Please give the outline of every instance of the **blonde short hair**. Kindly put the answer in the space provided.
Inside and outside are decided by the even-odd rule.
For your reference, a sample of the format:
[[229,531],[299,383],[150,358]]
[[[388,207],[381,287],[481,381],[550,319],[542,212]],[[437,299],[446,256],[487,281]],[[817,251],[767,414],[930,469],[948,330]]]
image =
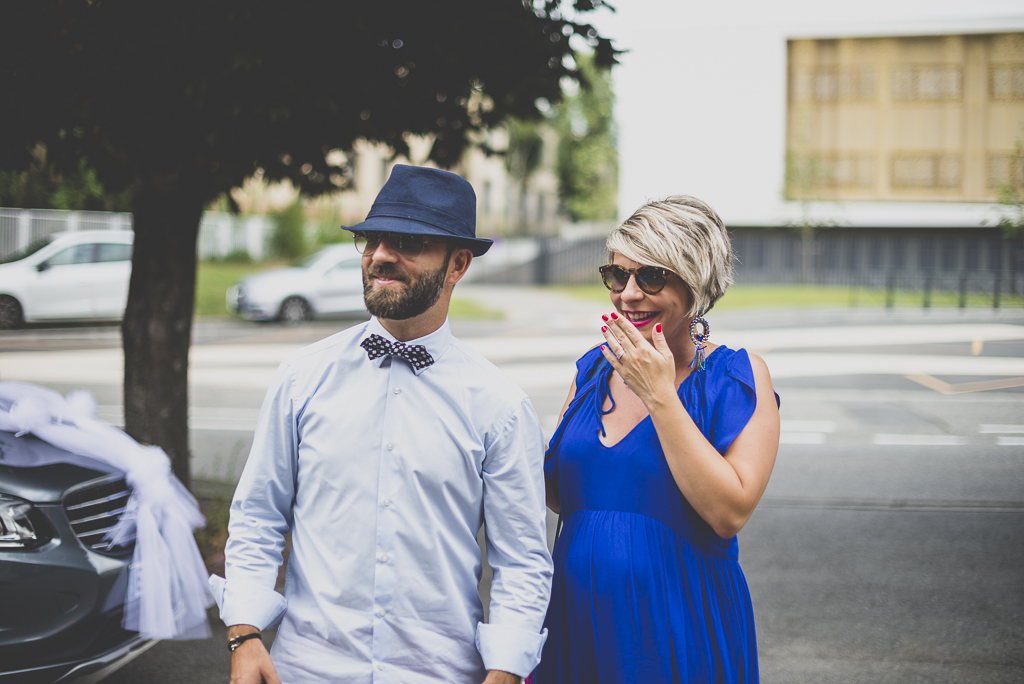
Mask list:
[[733,251],[728,231],[718,214],[705,203],[694,197],[680,195],[646,203],[611,233],[606,242],[610,262],[616,253],[644,265],[653,265],[668,269],[679,276],[687,287],[692,299],[691,309],[687,315],[692,316],[709,311],[733,282],[732,268]]

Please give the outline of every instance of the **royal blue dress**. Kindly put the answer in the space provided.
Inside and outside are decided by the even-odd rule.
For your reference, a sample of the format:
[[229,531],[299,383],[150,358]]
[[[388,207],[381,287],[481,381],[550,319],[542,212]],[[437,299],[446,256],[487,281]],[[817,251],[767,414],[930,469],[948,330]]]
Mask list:
[[[738,561],[737,538],[723,539],[692,509],[673,480],[650,416],[615,445],[607,448],[600,442],[602,408],[612,370],[597,347],[577,361],[577,392],[552,440],[545,469],[549,482],[557,483],[563,526],[554,550],[555,567],[551,600],[545,623],[549,633],[534,679],[536,684],[683,683],[747,683],[759,681],[755,631],[750,595]],[[747,352],[719,346],[708,356],[705,369],[687,376],[679,390],[680,400],[707,440],[723,454],[752,417],[756,403],[754,378]]]

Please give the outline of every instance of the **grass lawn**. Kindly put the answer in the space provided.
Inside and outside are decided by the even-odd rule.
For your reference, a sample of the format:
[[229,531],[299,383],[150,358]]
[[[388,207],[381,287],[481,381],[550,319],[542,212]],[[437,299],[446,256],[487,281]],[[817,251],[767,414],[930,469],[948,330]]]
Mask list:
[[226,307],[225,296],[228,288],[249,274],[264,270],[286,266],[286,262],[270,262],[249,264],[202,261],[197,264],[195,315],[207,317],[229,317],[230,315]]
[[[737,285],[730,288],[725,295],[715,306],[714,311],[751,308],[847,307],[883,307],[888,304],[886,290],[879,288],[851,288],[846,286],[784,285]],[[609,302],[609,292],[602,284],[573,286],[551,286],[557,291],[591,301]],[[911,290],[897,290],[893,296],[892,306],[921,308],[924,303],[924,292]],[[934,291],[930,298],[930,306],[936,308],[950,308],[959,306],[959,296],[957,292],[943,291]],[[992,306],[992,294],[969,293],[964,304],[972,308]],[[1023,306],[1024,302],[1021,296],[1012,297],[1004,294],[999,305],[1006,308]]]
[[[203,261],[198,263],[195,315],[206,317],[230,317],[225,301],[226,292],[229,287],[248,275],[260,271],[287,266],[287,262],[267,262],[255,264],[245,264]],[[472,300],[456,298],[452,299],[449,313],[452,318],[467,320],[501,320],[504,316],[503,312],[488,308]]]
[[452,319],[473,320],[501,320],[505,318],[504,312],[488,308],[474,300],[464,299],[453,297],[450,302],[449,315]]
[[[831,307],[850,305],[850,289],[842,286],[763,285],[737,285],[730,288],[725,295],[715,306],[715,310],[776,307],[813,306]],[[574,286],[557,286],[553,289],[581,298],[601,302],[609,302],[609,291],[601,284]]]

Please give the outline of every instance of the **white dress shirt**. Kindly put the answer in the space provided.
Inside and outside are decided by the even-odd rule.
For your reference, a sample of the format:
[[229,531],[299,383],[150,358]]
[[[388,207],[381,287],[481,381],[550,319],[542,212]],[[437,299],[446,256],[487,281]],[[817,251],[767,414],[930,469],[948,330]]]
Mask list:
[[[423,344],[436,363],[418,372],[405,360],[387,355],[371,361],[359,343],[372,334],[395,340],[375,318],[300,350],[282,363],[263,404],[253,446],[232,503],[226,557],[226,581],[220,593],[223,622],[267,628],[283,617],[271,654],[283,683],[323,682],[415,684],[421,682],[480,683],[489,669],[502,670],[525,676],[538,664],[546,633],[542,626],[550,592],[552,563],[546,546],[542,432],[529,399],[484,358],[452,336],[447,322],[435,332],[407,344]],[[482,568],[476,534],[486,520],[487,559],[494,572],[487,625],[477,590]],[[273,591],[288,530],[293,538],[284,598]]]

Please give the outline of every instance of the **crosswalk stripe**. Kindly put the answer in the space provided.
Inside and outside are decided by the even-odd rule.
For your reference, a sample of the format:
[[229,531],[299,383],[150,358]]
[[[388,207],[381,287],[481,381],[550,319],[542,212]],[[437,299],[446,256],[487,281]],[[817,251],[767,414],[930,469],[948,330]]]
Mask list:
[[986,434],[1013,433],[1024,433],[1024,425],[992,424],[981,424],[979,427],[979,433]]
[[966,439],[962,437],[951,435],[898,434],[874,434],[872,442],[874,445],[897,446],[958,446],[966,444]]

